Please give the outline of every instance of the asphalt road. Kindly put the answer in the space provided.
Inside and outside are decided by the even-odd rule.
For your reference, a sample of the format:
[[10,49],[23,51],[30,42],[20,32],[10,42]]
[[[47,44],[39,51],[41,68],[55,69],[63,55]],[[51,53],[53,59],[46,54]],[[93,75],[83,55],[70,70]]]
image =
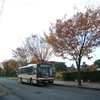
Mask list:
[[100,100],[100,91],[92,90],[83,89],[75,88],[68,87],[56,86],[51,85],[45,86],[41,85],[37,86],[32,86],[28,84],[20,84],[17,80],[13,80],[2,78],[0,78],[0,84],[7,89],[11,91],[11,93],[0,97],[0,100]]

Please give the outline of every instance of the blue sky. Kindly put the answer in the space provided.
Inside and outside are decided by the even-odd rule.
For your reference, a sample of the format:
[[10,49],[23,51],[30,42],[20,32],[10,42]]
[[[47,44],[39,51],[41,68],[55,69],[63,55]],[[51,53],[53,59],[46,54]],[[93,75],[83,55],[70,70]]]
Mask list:
[[[85,10],[84,6],[91,5],[91,4],[100,5],[100,0],[63,0],[6,0],[2,15],[0,17],[0,48],[1,46],[0,53],[0,62],[4,61],[2,60],[10,59],[12,56],[12,51],[21,45],[21,41],[20,38],[23,39],[31,35],[32,34],[38,34],[43,35],[43,33],[48,31],[50,24],[50,22],[56,22],[54,21],[58,18],[63,18],[63,17],[66,13],[69,17],[73,15],[74,13],[73,9],[73,5],[77,6],[81,11],[84,11]],[[83,59],[83,61],[86,61],[88,65],[89,64],[92,64],[95,60],[100,58],[99,48],[92,54],[94,57],[94,58],[90,60]],[[55,58],[50,59],[53,60],[62,61],[64,60],[57,58],[53,57]],[[68,62],[68,60],[63,61],[65,62]],[[71,63],[73,62],[69,62],[69,66]]]

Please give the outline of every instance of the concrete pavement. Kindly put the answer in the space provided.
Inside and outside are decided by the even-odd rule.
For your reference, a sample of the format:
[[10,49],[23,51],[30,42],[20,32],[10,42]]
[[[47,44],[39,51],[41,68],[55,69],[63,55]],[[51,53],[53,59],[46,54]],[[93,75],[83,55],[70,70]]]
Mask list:
[[[89,89],[96,90],[100,90],[100,83],[84,82],[83,81],[81,86],[78,86],[78,83],[76,82],[62,81],[54,81],[53,85],[60,86],[64,86],[71,87],[80,88]],[[10,94],[11,92],[2,86],[0,84],[0,96],[7,94]]]
[[66,81],[54,81],[53,85],[54,84],[55,85],[66,86],[71,87],[82,88],[87,89],[100,90],[100,83],[95,83],[97,82],[93,83],[95,82],[82,82],[82,85],[80,86],[79,87],[78,82],[74,82]]

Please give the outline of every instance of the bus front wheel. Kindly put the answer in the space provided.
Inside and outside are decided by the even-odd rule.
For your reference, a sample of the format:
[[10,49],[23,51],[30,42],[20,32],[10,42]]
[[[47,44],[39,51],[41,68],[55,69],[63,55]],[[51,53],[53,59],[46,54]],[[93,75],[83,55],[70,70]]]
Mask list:
[[32,78],[30,81],[30,85],[34,86],[33,85],[33,83]]
[[20,78],[20,83],[23,83],[22,78]]

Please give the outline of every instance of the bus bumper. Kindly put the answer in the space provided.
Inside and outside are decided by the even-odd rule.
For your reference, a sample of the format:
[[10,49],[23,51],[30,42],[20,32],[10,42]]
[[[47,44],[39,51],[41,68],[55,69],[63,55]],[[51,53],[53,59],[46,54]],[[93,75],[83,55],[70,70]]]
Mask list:
[[53,79],[49,80],[37,80],[38,85],[39,83],[48,84],[53,84]]

